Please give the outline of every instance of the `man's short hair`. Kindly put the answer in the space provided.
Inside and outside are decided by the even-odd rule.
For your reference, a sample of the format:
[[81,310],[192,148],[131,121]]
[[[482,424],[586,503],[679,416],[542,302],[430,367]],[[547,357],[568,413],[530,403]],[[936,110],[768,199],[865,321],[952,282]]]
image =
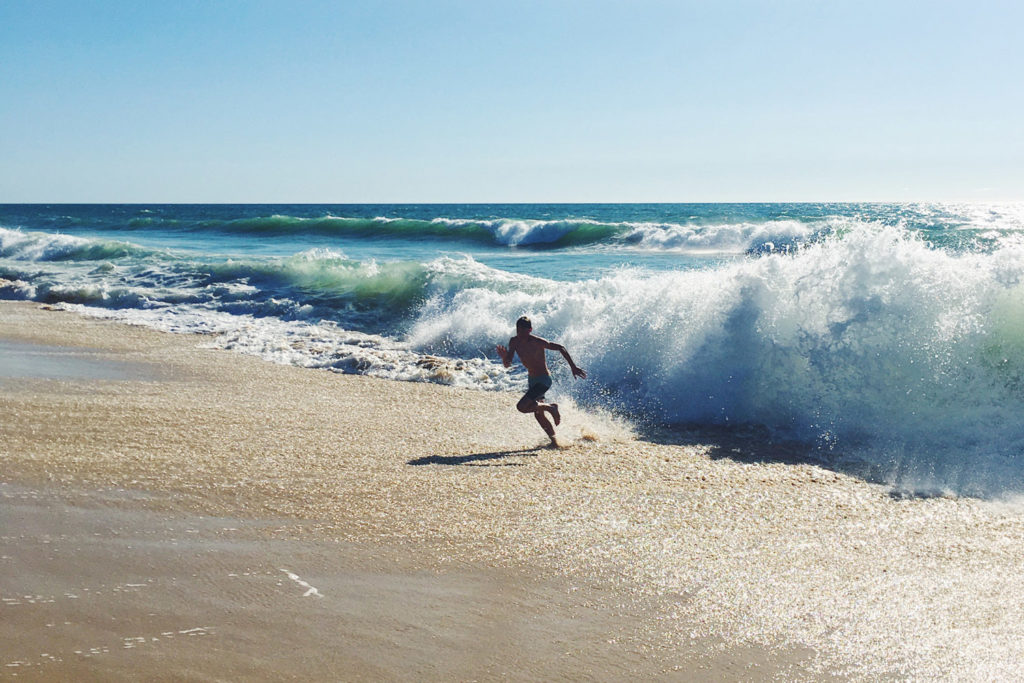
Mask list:
[[516,325],[517,330],[524,329],[528,329],[532,330],[532,323],[528,317],[524,315],[517,320]]

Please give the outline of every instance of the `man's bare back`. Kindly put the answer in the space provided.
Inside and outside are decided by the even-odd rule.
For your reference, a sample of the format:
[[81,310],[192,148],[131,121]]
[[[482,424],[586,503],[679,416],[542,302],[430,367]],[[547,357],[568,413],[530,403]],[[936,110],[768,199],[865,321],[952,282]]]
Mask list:
[[527,368],[529,376],[546,375],[550,374],[546,361],[546,349],[557,350],[556,345],[531,333],[522,338],[517,336],[510,339],[508,350],[509,354],[518,354],[521,362]]
[[509,367],[515,355],[519,355],[520,360],[527,369],[529,377],[529,385],[526,393],[516,406],[519,411],[525,413],[533,412],[538,422],[551,439],[552,444],[557,446],[554,428],[544,413],[550,413],[556,426],[561,422],[557,403],[543,403],[541,400],[551,384],[550,374],[546,361],[546,350],[558,351],[569,364],[574,377],[586,379],[586,372],[577,367],[564,346],[551,342],[532,334],[532,323],[524,316],[517,321],[517,335],[510,339],[508,347],[497,345],[497,351],[505,367]]

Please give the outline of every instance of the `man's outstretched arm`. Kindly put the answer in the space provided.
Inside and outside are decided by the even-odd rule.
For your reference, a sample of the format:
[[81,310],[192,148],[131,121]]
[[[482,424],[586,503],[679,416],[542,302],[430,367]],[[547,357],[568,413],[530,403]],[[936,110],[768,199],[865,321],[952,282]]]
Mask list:
[[585,371],[577,366],[576,365],[565,347],[560,344],[548,342],[547,348],[550,350],[559,352],[564,358],[570,366],[573,376],[582,379],[588,377]]
[[496,348],[499,356],[502,360],[504,367],[510,367],[512,363],[515,354],[514,341],[510,340],[509,347],[510,345],[511,349],[499,344]]

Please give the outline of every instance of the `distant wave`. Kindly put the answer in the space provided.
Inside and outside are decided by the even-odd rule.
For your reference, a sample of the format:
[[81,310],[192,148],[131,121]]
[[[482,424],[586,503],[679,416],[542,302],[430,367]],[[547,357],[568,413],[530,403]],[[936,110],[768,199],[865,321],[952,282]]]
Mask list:
[[440,217],[429,220],[384,217],[358,218],[327,216],[311,218],[286,215],[225,220],[205,220],[191,223],[149,216],[133,218],[126,223],[130,229],[163,228],[191,231],[218,231],[234,234],[250,234],[259,236],[309,234],[355,237],[378,237],[409,240],[428,239],[447,239],[499,246],[545,249],[598,246],[638,249],[736,253],[769,251],[776,248],[787,248],[830,231],[833,227],[829,221],[768,220],[760,222],[685,225],[672,223],[628,222],[602,222],[585,219],[565,219],[551,220],[506,218],[474,219]]
[[[492,270],[471,259],[440,258],[426,263],[414,261],[377,262],[350,259],[338,250],[315,248],[284,258],[242,259],[203,259],[191,254],[151,250],[128,243],[47,233],[25,233],[0,228],[0,257],[8,262],[0,265],[0,297],[70,303],[111,308],[154,308],[183,305],[196,305],[237,314],[279,317],[283,319],[327,319],[368,330],[393,331],[419,306],[435,295],[484,286],[497,291],[516,291],[533,278]],[[49,262],[60,262],[64,268],[39,268]]]
[[28,261],[94,261],[132,257],[144,257],[155,251],[125,242],[84,238],[70,235],[23,231],[0,228],[0,258]]
[[207,221],[201,225],[205,229],[262,234],[291,234],[299,232],[316,234],[397,238],[413,240],[428,238],[444,238],[513,247],[559,247],[578,246],[597,243],[616,236],[628,228],[628,224],[604,224],[591,221],[558,220],[554,221],[507,219],[478,220],[447,218],[426,220],[380,217],[366,219],[328,216],[317,218],[302,218],[290,216],[275,215],[267,217],[217,222]]

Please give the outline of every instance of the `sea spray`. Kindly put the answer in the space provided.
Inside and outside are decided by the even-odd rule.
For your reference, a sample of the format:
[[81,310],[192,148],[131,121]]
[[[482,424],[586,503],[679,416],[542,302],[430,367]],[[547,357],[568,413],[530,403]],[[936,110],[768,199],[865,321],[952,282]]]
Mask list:
[[537,332],[568,344],[593,380],[571,384],[563,371],[561,388],[585,404],[609,406],[640,419],[665,424],[760,424],[782,435],[861,455],[896,483],[986,492],[1003,487],[1024,487],[1024,398],[1022,379],[1024,249],[1011,244],[992,254],[953,254],[929,248],[922,240],[894,227],[866,226],[789,254],[774,254],[716,270],[660,273],[622,271],[601,279],[578,283],[549,283],[546,288],[505,294],[482,288],[457,292],[447,301],[431,300],[409,335],[414,346],[466,353],[508,333],[510,322],[523,312],[532,314]]

